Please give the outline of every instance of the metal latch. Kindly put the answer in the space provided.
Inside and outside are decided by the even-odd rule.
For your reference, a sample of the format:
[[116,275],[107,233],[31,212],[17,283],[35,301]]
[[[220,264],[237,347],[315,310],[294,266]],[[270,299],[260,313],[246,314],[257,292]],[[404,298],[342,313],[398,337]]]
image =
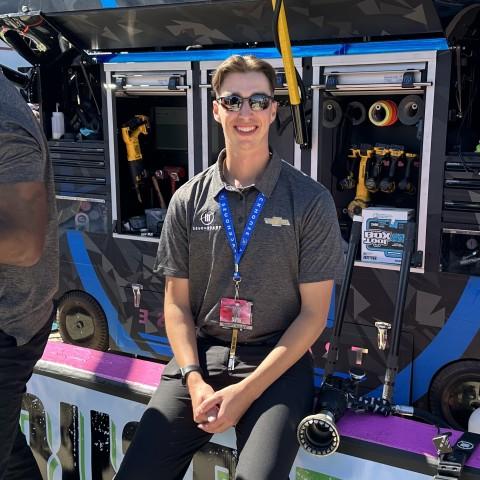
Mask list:
[[379,350],[386,350],[388,343],[388,332],[391,328],[391,324],[386,322],[378,321],[379,322],[375,322],[375,326],[377,329],[377,341]]
[[402,84],[402,88],[410,88],[414,86],[415,78],[415,71],[407,71],[403,73]]
[[447,480],[454,479],[459,479],[461,475],[463,467],[460,463],[440,460],[438,468],[438,473],[434,478],[438,480],[449,479]]
[[143,289],[143,285],[139,284],[133,284],[131,285],[132,289],[134,298],[134,306],[135,308],[139,308],[140,307],[141,295],[141,290]]

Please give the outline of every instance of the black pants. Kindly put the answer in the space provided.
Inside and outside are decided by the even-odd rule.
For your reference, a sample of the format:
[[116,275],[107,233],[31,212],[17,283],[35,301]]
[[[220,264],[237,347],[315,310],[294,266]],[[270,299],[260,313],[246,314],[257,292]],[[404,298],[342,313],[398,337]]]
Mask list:
[[26,390],[26,384],[32,374],[34,366],[41,356],[46,345],[51,328],[53,316],[42,329],[25,345],[17,346],[15,339],[0,330],[0,480],[43,480],[32,453],[20,428],[19,419],[23,394]]
[[[239,480],[287,480],[298,450],[296,431],[299,421],[312,411],[314,390],[313,379],[313,363],[310,353],[306,355],[268,388],[250,407],[236,426],[238,461],[235,478]],[[194,454],[211,439],[211,435],[198,428],[193,420],[191,401],[186,387],[182,386],[179,368],[173,359],[166,367],[159,386],[142,417],[136,433],[117,475],[115,480],[179,480],[183,479]],[[216,390],[237,382],[248,376],[270,351],[272,347],[256,346],[239,346],[236,365],[234,373],[227,373],[228,346],[214,346],[199,338],[199,354],[201,366],[208,374],[206,381]]]

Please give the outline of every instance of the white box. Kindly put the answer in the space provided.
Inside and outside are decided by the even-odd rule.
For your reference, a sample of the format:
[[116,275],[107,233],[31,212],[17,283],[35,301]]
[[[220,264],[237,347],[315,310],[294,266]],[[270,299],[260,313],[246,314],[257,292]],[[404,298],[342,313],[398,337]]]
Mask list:
[[413,215],[414,211],[411,209],[406,209],[382,207],[370,207],[362,210],[362,231],[361,260],[364,262],[390,264],[401,264],[402,257],[405,238],[405,232],[406,224]]

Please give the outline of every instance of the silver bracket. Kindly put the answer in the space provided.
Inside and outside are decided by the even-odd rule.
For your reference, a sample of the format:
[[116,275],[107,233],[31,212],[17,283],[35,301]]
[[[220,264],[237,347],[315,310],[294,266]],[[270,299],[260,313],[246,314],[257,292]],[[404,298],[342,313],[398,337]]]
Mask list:
[[378,348],[383,351],[386,350],[388,343],[388,332],[391,328],[391,324],[386,322],[378,321],[379,322],[375,322],[375,326],[377,329],[377,336]]
[[135,308],[139,308],[140,307],[141,295],[141,290],[143,289],[143,285],[139,284],[133,284],[131,285],[132,289],[134,298],[134,306]]

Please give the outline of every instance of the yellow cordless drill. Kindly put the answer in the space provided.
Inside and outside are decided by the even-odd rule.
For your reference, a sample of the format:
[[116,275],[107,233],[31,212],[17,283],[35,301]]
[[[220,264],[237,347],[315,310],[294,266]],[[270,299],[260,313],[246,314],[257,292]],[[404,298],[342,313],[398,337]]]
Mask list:
[[368,207],[370,200],[370,194],[365,185],[367,164],[374,154],[374,150],[372,149],[363,150],[352,148],[349,158],[360,158],[358,178],[356,189],[356,194],[354,200],[352,200],[348,206],[348,215],[353,218],[354,215],[361,215],[361,210]]
[[139,202],[142,203],[141,188],[144,180],[147,176],[147,173],[143,165],[143,159],[138,138],[140,134],[147,135],[150,128],[149,119],[147,116],[141,115],[135,115],[132,119],[125,123],[121,128],[123,140],[126,146],[128,161],[132,178]]

